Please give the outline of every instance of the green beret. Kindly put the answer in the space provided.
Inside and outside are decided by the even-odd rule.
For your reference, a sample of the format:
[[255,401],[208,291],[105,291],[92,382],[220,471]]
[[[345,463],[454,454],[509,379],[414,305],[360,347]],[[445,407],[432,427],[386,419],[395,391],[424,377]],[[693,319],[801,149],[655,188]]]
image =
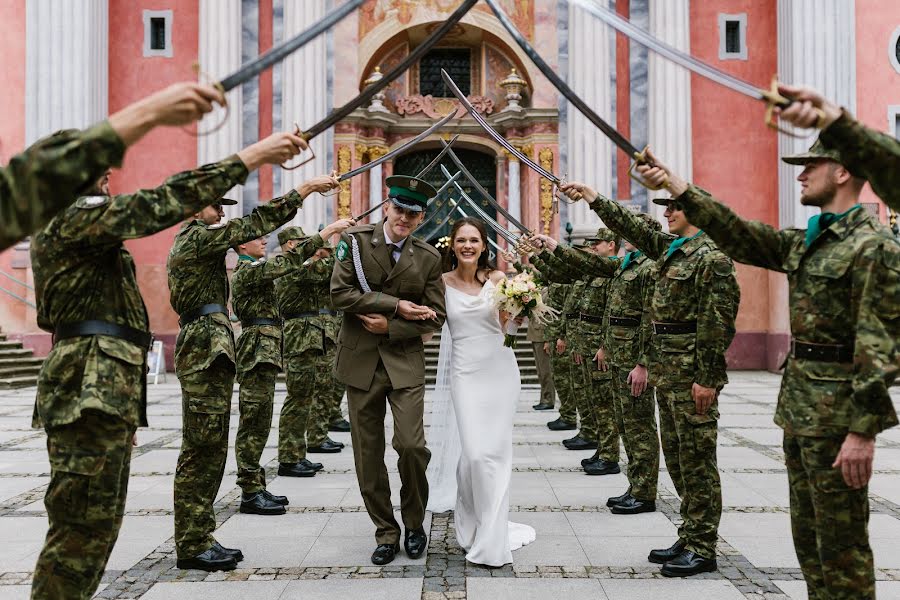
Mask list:
[[308,237],[300,226],[289,226],[281,230],[278,234],[278,244],[283,246],[288,240],[300,240]]

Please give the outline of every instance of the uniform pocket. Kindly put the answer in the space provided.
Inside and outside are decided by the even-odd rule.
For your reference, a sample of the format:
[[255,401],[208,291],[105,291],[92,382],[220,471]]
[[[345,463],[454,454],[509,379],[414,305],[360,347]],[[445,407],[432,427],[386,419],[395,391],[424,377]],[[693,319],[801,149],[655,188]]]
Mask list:
[[227,406],[222,405],[221,401],[214,397],[205,398],[201,397],[188,399],[185,417],[185,438],[194,445],[202,446],[216,444],[224,441],[227,437],[228,419]]
[[106,462],[106,455],[85,455],[82,449],[55,445],[51,444],[49,448],[49,459],[53,473],[45,498],[45,504],[49,512],[57,514],[65,514],[67,521],[83,521],[88,518],[88,513],[92,506],[92,493],[98,484],[97,477],[102,471]]

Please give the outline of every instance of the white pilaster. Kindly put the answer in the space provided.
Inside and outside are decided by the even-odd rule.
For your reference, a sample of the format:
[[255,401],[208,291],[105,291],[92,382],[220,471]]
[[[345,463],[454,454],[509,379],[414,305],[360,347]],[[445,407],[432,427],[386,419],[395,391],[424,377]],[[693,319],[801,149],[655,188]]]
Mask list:
[[[579,7],[569,4],[569,43],[567,84],[604,120],[611,121],[611,104],[610,65],[612,61],[609,27]],[[616,150],[611,142],[570,103],[567,107],[567,139],[568,179],[574,181],[584,181],[606,197],[610,196],[612,188],[612,153]],[[573,237],[580,237],[595,232],[600,220],[584,201],[568,205],[568,219],[573,225]]]
[[[369,208],[374,208],[381,205],[384,201],[382,179],[383,172],[381,163],[369,170]],[[382,213],[377,210],[368,217],[369,223],[374,223],[381,219]]]
[[[654,153],[677,173],[688,179],[692,180],[691,91],[689,71],[649,51],[648,62],[648,123],[649,143]],[[657,38],[685,52],[690,52],[690,0],[649,0],[650,33]],[[648,211],[661,219],[664,207],[649,202]],[[648,199],[670,196],[667,191],[648,191]]]
[[60,129],[85,127],[106,118],[108,110],[108,0],[82,0],[78,2],[59,2],[55,0],[29,0],[26,4],[26,146]]
[[[241,0],[199,0],[199,51],[198,58],[201,70],[210,77],[221,78],[237,69],[242,62],[241,43],[242,37]],[[242,103],[241,86],[227,92],[230,113],[221,128],[208,135],[202,135],[197,138],[198,164],[202,165],[220,160],[242,149]],[[226,219],[243,216],[242,186],[235,186],[225,195],[238,201],[237,205],[224,207]],[[200,132],[210,130],[224,118],[224,109],[218,108],[211,114],[206,116],[198,126]]]
[[[327,84],[327,58],[326,37],[324,33],[290,56],[284,61],[282,85],[282,122],[286,129],[296,123],[302,128],[308,127],[325,117],[329,110],[328,96],[331,92]],[[297,170],[283,172],[281,179],[282,193],[286,193],[308,179],[329,172],[328,150],[332,142],[331,131],[321,134],[310,142],[317,158]],[[322,18],[326,11],[326,0],[304,0],[284,2],[284,39],[290,38]],[[326,199],[314,194],[306,200],[293,222],[308,231],[316,231],[319,224],[327,222],[327,209],[331,199]]]
[[[827,97],[848,108],[851,112],[855,111],[856,90],[855,21],[855,0],[778,0],[778,73],[782,81],[809,85],[819,90]],[[788,165],[779,160],[779,219],[781,227],[806,227],[808,218],[819,211],[815,208],[805,207],[800,204],[800,184],[795,180],[800,171],[799,167]],[[815,141],[816,131],[811,131],[807,138],[798,139],[779,133],[779,156],[798,153],[806,150]]]
[[[520,177],[520,162],[517,158],[511,157],[508,161],[508,182],[507,199],[508,203],[507,210],[515,219],[521,221],[521,200]],[[511,224],[509,229],[515,229]]]

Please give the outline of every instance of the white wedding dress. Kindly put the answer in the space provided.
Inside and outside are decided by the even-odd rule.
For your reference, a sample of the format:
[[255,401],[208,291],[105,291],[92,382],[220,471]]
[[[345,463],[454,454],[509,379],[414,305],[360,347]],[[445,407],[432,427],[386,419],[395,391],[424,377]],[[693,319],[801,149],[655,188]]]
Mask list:
[[508,522],[509,492],[512,469],[512,441],[513,421],[520,393],[520,374],[513,350],[504,346],[498,311],[490,298],[495,284],[488,280],[477,297],[448,286],[446,294],[446,323],[442,331],[437,383],[434,395],[429,444],[433,455],[428,471],[430,494],[428,509],[437,512],[453,509],[457,539],[470,562],[484,565],[501,566],[512,562],[512,551],[535,540],[535,531],[530,526]]

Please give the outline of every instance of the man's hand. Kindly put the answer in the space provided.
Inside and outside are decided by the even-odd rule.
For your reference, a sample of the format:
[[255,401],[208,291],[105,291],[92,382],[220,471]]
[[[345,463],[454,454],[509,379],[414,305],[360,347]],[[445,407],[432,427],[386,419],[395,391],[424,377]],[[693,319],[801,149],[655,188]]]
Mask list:
[[583,363],[583,359],[580,353],[573,352],[572,354],[573,362],[578,365],[580,365]]
[[560,355],[564,353],[566,349],[566,344],[565,340],[559,338],[556,342],[556,352],[559,356]]
[[646,367],[638,363],[629,373],[627,380],[627,382],[631,387],[631,392],[634,397],[639,397],[647,389],[648,375]]
[[324,193],[338,187],[340,184],[334,171],[331,175],[323,175],[315,177],[301,184],[297,189],[298,192],[302,198],[306,198],[314,192]]
[[387,317],[384,314],[370,313],[368,314],[357,314],[357,316],[362,322],[365,329],[371,333],[376,334],[387,334],[389,330]]
[[702,386],[696,383],[693,383],[691,392],[695,405],[696,414],[704,415],[709,408],[716,397],[717,388],[710,388]]
[[308,147],[307,142],[299,136],[289,132],[280,132],[272,134],[264,139],[249,146],[237,153],[250,172],[265,164],[270,164],[274,165],[281,164],[295,156]]
[[563,184],[559,189],[559,191],[575,201],[584,199],[587,202],[591,202],[595,200],[597,196],[597,192],[587,185],[576,181]]
[[676,197],[685,192],[688,188],[688,183],[680,176],[659,161],[648,149],[646,153],[647,159],[653,165],[647,164],[637,164],[637,172],[653,187],[658,188],[663,187],[671,192],[672,196]]
[[528,241],[537,247],[542,248],[552,252],[558,247],[558,241],[548,235],[542,234],[534,234]]
[[419,305],[407,300],[399,300],[397,308],[397,314],[402,318],[413,321],[422,321],[430,319],[436,319],[437,315],[434,310],[426,306]]
[[356,221],[351,218],[344,218],[336,221],[323,228],[320,235],[323,240],[327,240],[334,235],[342,233],[347,229],[356,225]]
[[832,467],[841,469],[844,480],[848,486],[854,489],[859,489],[867,485],[872,475],[875,444],[875,439],[866,437],[852,432],[847,435],[835,460]]
[[543,343],[543,352],[548,355],[552,354],[551,353],[551,346],[549,341]]
[[[841,108],[827,99],[817,91],[808,87],[795,86],[780,84],[778,88],[779,93],[794,100],[787,108],[775,107],[775,114],[795,126],[803,128],[818,128],[823,129],[838,119],[841,115]],[[825,114],[820,120],[820,111]]]
[[603,348],[599,348],[596,352],[593,360],[597,363],[597,367],[599,371],[606,372],[610,369],[605,359],[605,353]]

